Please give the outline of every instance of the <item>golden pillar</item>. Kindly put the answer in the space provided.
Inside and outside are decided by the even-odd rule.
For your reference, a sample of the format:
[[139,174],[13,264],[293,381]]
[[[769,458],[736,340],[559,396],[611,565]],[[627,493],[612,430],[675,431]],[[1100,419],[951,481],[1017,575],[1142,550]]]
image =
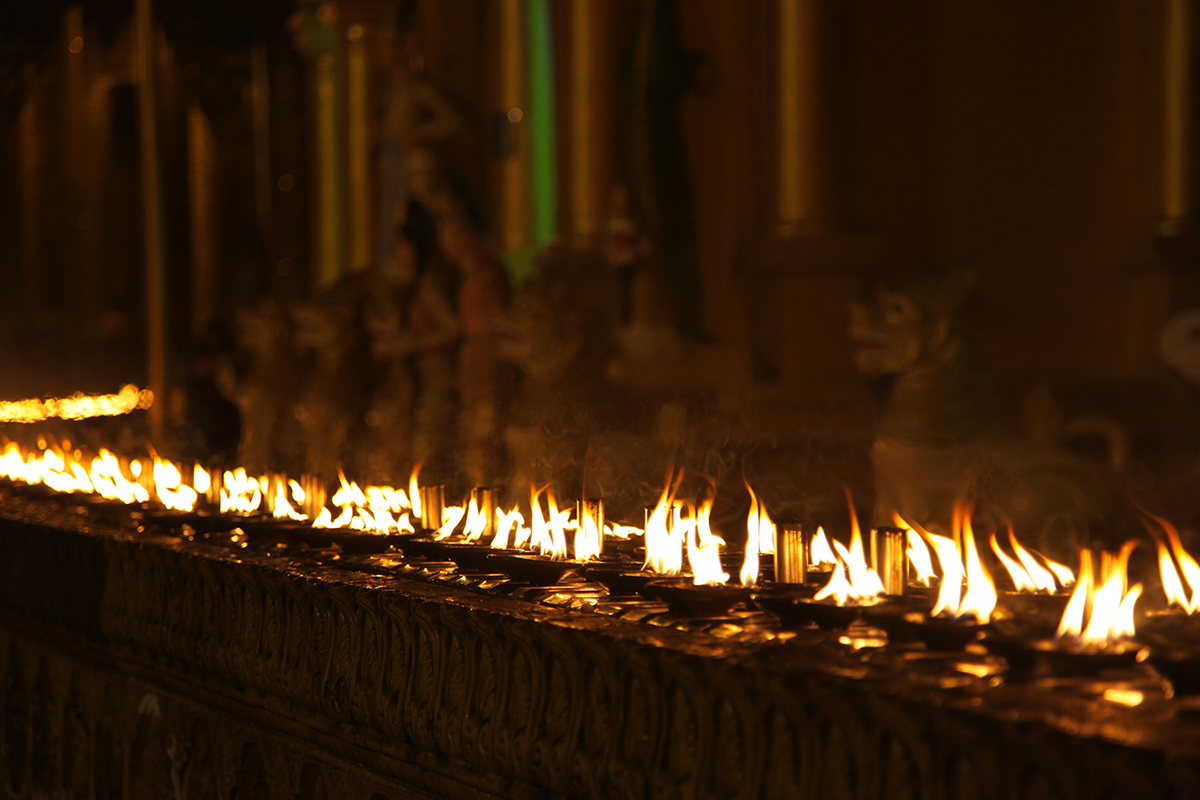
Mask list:
[[206,115],[198,103],[194,101],[187,110],[188,169],[193,312],[192,317],[192,330],[198,334],[208,322],[215,311],[215,278],[217,270],[216,173],[216,142]]
[[812,231],[818,227],[823,213],[820,168],[822,143],[820,139],[819,22],[819,0],[778,0],[777,76],[779,116],[777,124],[779,179],[777,195],[777,222],[780,235],[790,235]]
[[340,49],[315,54],[312,76],[315,99],[316,183],[314,212],[316,216],[314,251],[315,259],[313,274],[314,289],[328,288],[345,272],[346,252],[346,222],[344,210],[345,191],[344,186],[345,172],[342,160],[342,120],[339,112],[341,96],[339,75]]
[[274,256],[275,252],[271,245],[274,239],[273,222],[273,202],[274,182],[272,178],[270,93],[270,64],[269,53],[266,43],[256,43],[251,52],[251,101],[254,136],[255,196],[256,214],[260,238],[269,253]]
[[612,165],[611,142],[612,97],[611,38],[611,3],[606,0],[570,0],[567,7],[568,67],[567,121],[569,133],[565,170],[568,179],[567,194],[569,201],[569,230],[576,245],[583,246],[594,244],[602,231],[608,207]]
[[1164,52],[1164,113],[1162,222],[1164,235],[1179,234],[1187,216],[1189,203],[1188,190],[1190,159],[1187,145],[1189,136],[1190,51],[1191,43],[1191,0],[1167,0],[1166,5]]
[[348,167],[349,267],[355,271],[361,271],[371,264],[375,256],[375,218],[372,199],[372,145],[370,63],[366,29],[360,22],[349,26],[347,33],[347,149]]
[[497,0],[499,34],[498,97],[502,118],[497,122],[504,130],[503,142],[498,171],[497,215],[500,221],[498,228],[498,244],[502,251],[508,253],[521,249],[531,243],[530,175],[528,142],[523,121],[528,104],[526,49],[526,0]]
[[35,83],[18,118],[17,135],[20,162],[19,169],[22,269],[22,302],[26,308],[38,308],[41,301],[38,280],[42,260],[41,229],[42,194],[43,136],[41,126],[43,89]]
[[147,383],[157,399],[148,411],[152,436],[157,440],[163,434],[166,369],[166,329],[165,258],[161,183],[158,138],[156,82],[156,50],[151,5],[151,0],[136,0],[135,12],[139,127],[141,139],[141,165],[145,275],[145,313],[147,352]]

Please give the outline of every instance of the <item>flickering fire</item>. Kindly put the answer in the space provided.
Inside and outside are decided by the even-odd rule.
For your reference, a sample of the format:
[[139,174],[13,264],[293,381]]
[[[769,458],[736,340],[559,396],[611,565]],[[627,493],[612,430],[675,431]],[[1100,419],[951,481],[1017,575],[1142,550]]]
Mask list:
[[156,498],[169,509],[187,512],[194,510],[198,496],[196,490],[183,483],[181,473],[177,465],[153,455],[153,476]]
[[52,418],[75,420],[105,416],[120,416],[137,409],[147,409],[153,404],[154,394],[148,389],[140,390],[134,385],[124,385],[117,394],[91,395],[75,394],[67,398],[28,399],[17,401],[0,401],[0,422],[32,423]]
[[702,503],[695,516],[687,525],[687,558],[693,574],[693,584],[698,585],[721,585],[726,583],[730,576],[723,571],[719,556],[720,546],[725,544],[724,540],[711,532],[710,523],[713,500],[711,496]]
[[916,525],[907,522],[897,512],[893,512],[892,516],[895,526],[906,531],[907,547],[906,554],[916,574],[916,580],[924,586],[932,586],[932,581],[936,576],[934,571],[929,548],[922,536],[929,534],[922,530],[918,532]]
[[741,583],[745,586],[751,587],[757,585],[759,570],[759,554],[775,553],[776,527],[765,507],[748,483],[743,481],[752,499],[747,519],[747,540],[744,562],[739,575]]
[[496,514],[497,518],[496,525],[496,533],[491,543],[491,548],[502,549],[508,548],[512,538],[514,547],[523,547],[524,541],[518,540],[515,535],[517,531],[523,528],[528,532],[528,528],[524,528],[524,518],[519,509],[514,508],[509,512],[497,507]]
[[434,539],[440,541],[449,537],[465,516],[467,510],[462,506],[448,506],[443,508],[442,515],[442,524],[435,533]]
[[[1155,541],[1158,557],[1162,584],[1169,605],[1177,605],[1189,614],[1195,613],[1200,607],[1200,564],[1184,549],[1178,532],[1174,525],[1164,519],[1148,514],[1147,516],[1154,521],[1166,532],[1170,545],[1170,553],[1155,531],[1143,520]],[[1189,599],[1183,585],[1184,580],[1192,591]],[[1172,551],[1179,570],[1172,561]]]
[[1135,635],[1134,607],[1143,590],[1142,584],[1137,584],[1126,591],[1128,558],[1137,545],[1133,540],[1125,543],[1112,563],[1109,574],[1102,576],[1101,585],[1096,589],[1091,551],[1081,550],[1079,576],[1056,633],[1056,637],[1074,639],[1084,646],[1102,648]]
[[682,473],[673,480],[670,474],[662,494],[648,517],[645,528],[645,539],[646,555],[645,568],[667,575],[678,575],[682,568],[682,546],[685,529],[682,525],[681,509],[674,501],[674,495],[682,478]]
[[574,548],[575,558],[581,562],[597,559],[600,555],[602,548],[603,523],[599,505],[581,502],[579,507],[580,511],[579,517],[576,521],[576,531],[574,541]]
[[486,515],[481,511],[476,497],[472,496],[468,503],[464,528],[465,539],[467,542],[474,543],[481,537],[487,525]]
[[[972,508],[970,504],[956,503],[952,519],[955,530],[964,544],[964,553],[961,561],[955,543],[942,537],[931,536],[943,570],[943,576],[938,599],[931,616],[948,616],[957,620],[971,615],[980,625],[989,622],[998,598],[993,580],[979,556],[971,523]],[[962,581],[965,574],[967,590],[961,593]]]
[[822,527],[819,526],[817,531],[813,538],[810,549],[810,566],[821,567],[837,566],[838,562],[837,558]]
[[850,603],[860,603],[885,594],[883,583],[877,573],[866,563],[860,529],[852,498],[847,490],[851,524],[851,544],[848,550],[838,541],[834,539],[833,544],[840,559],[829,582],[813,596],[818,601],[831,596],[837,605],[844,605]]
[[250,477],[244,468],[240,467],[232,471],[223,471],[222,488],[220,495],[220,513],[234,513],[249,514],[258,510],[262,502],[262,486],[259,479]]

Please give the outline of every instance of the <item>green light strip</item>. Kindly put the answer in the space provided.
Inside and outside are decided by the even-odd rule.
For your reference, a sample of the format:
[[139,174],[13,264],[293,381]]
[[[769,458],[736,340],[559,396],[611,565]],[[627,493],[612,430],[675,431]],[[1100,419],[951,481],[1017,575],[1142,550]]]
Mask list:
[[533,245],[541,249],[557,232],[558,186],[557,181],[556,114],[554,92],[554,62],[549,0],[527,0],[529,100],[527,120],[530,138],[531,197],[533,216]]

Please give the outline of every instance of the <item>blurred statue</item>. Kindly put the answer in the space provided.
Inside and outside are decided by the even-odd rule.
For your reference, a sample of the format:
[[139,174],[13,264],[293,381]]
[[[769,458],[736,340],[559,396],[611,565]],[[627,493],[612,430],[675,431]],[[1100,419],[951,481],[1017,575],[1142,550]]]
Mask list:
[[[1018,535],[1061,558],[1075,558],[1076,546],[1085,543],[1101,518],[1111,522],[1117,509],[1115,480],[1128,454],[1127,438],[1120,426],[1097,416],[1066,423],[1044,391],[1032,394],[1026,403],[1026,437],[1005,430],[995,409],[994,396],[958,324],[957,313],[973,285],[973,274],[955,271],[902,292],[878,288],[851,309],[855,363],[860,373],[889,383],[872,453],[875,484],[875,524],[890,524],[895,511],[906,520],[941,531],[948,531],[954,502],[969,499],[976,501],[976,531],[1000,530],[1010,520]],[[1093,436],[1102,438],[1112,464],[1105,465],[1078,457],[1063,446],[1067,439]]]
[[481,238],[477,225],[468,220],[464,208],[456,201],[448,197],[441,202],[438,232],[442,255],[458,269],[458,309],[461,340],[458,361],[458,381],[461,406],[460,421],[461,471],[478,485],[486,485],[499,477],[503,448],[500,432],[504,405],[512,388],[500,357],[503,322],[509,302],[510,286],[502,264],[488,250]]
[[240,309],[237,315],[237,344],[245,363],[234,390],[241,421],[241,440],[237,456],[237,463],[253,471],[278,468],[288,463],[287,455],[281,451],[287,421],[284,417],[290,409],[290,399],[296,395],[298,373],[291,341],[292,331],[287,315],[275,300],[268,298],[257,307]]
[[379,269],[363,301],[363,323],[369,339],[373,363],[374,387],[354,452],[358,460],[356,473],[376,482],[401,483],[413,464],[415,429],[414,413],[417,400],[417,385],[413,362],[415,342],[408,329],[410,308],[414,302],[418,278],[436,248],[437,230],[430,215],[419,202],[410,201],[403,224],[397,227],[395,238],[396,257],[389,268]]
[[632,219],[628,191],[624,185],[618,185],[612,192],[610,212],[603,243],[605,260],[616,275],[618,287],[618,323],[624,328],[633,323],[633,303],[634,281],[641,263],[649,251],[649,244],[636,221]]
[[303,432],[304,450],[304,471],[331,483],[336,482],[338,469],[345,463],[348,442],[352,429],[363,416],[363,365],[364,349],[358,323],[358,301],[354,284],[347,282],[293,310],[296,346],[310,358],[300,397],[293,410]]
[[502,344],[504,357],[520,368],[522,378],[504,434],[511,457],[515,487],[554,481],[561,491],[579,494],[583,486],[585,458],[593,436],[623,425],[620,398],[627,394],[615,392],[606,379],[606,368],[614,349],[610,296],[595,257],[552,246],[539,255],[536,273],[516,293]]
[[385,253],[391,250],[393,230],[403,222],[410,200],[417,200],[430,208],[443,191],[444,178],[436,152],[438,146],[460,131],[462,119],[441,94],[424,76],[424,66],[415,35],[407,33],[402,38],[395,62],[390,70],[381,141],[382,227]]
[[450,475],[453,468],[449,460],[456,443],[454,426],[457,407],[456,384],[456,351],[460,332],[458,319],[452,301],[454,286],[451,274],[437,253],[430,248],[416,248],[416,280],[408,306],[404,341],[401,349],[409,354],[416,381],[412,460],[425,465],[426,473],[437,479]]

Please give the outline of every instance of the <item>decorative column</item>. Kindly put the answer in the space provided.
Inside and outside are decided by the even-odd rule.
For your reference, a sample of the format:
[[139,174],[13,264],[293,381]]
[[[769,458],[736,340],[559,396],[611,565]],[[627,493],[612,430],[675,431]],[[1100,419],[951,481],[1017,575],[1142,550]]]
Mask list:
[[495,123],[497,128],[498,194],[496,207],[498,214],[497,243],[505,254],[526,248],[530,242],[530,202],[528,128],[524,121],[528,104],[526,54],[527,41],[526,37],[525,0],[498,0],[498,24],[500,45],[498,70],[499,84],[498,89],[499,111]]
[[820,100],[819,0],[778,0],[777,78],[779,115],[777,128],[779,177],[776,212],[778,232],[785,236],[814,231],[820,224],[823,210],[820,174],[821,147],[820,132]]
[[348,256],[347,237],[345,145],[343,69],[344,65],[343,32],[337,21],[337,11],[331,3],[316,5],[305,4],[292,18],[296,46],[310,61],[310,79],[314,126],[313,131],[314,151],[313,258],[311,274],[313,289],[317,291],[328,288],[345,272]]
[[578,246],[589,246],[595,243],[603,227],[608,210],[611,175],[611,73],[611,3],[604,0],[568,0],[567,20],[569,84],[567,94],[567,117],[569,128],[565,165],[570,216],[568,223],[573,242]]
[[215,309],[215,279],[217,270],[216,177],[216,142],[207,117],[198,102],[193,102],[187,110],[188,174],[191,255],[192,331],[198,334],[209,321]]
[[1168,236],[1181,234],[1189,212],[1190,155],[1188,151],[1190,105],[1189,99],[1190,89],[1191,0],[1166,0],[1166,10],[1164,48],[1164,125],[1163,158],[1162,234]]
[[155,47],[151,0],[136,0],[137,77],[141,158],[145,272],[145,311],[147,354],[147,384],[157,398],[148,411],[152,438],[160,441],[164,426],[166,367],[167,361],[165,259],[161,181],[158,144]]
[[375,260],[375,217],[372,200],[372,142],[370,64],[366,25],[355,22],[347,28],[347,147],[348,177],[349,266],[352,271],[362,271]]

